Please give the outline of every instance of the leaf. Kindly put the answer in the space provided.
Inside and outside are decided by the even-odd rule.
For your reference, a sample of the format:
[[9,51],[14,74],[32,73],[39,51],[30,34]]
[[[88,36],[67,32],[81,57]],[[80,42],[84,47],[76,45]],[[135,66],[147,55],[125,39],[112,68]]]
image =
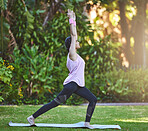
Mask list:
[[9,84],[9,83],[11,79],[9,77],[5,77],[5,76],[1,79],[3,79],[4,83]]
[[31,24],[30,23],[28,27],[31,29],[34,29],[34,26]]
[[42,87],[46,88],[51,89],[52,87],[48,85],[45,85]]
[[106,94],[106,91],[102,91],[103,94]]
[[0,102],[4,101],[4,99],[1,95],[0,98]]
[[37,10],[36,12],[37,14],[44,13],[45,13],[46,10]]
[[33,33],[36,38],[37,36],[35,30]]
[[102,86],[101,86],[98,88],[102,91],[104,91],[104,87]]
[[39,77],[39,79],[41,82],[45,82],[46,80],[46,79]]

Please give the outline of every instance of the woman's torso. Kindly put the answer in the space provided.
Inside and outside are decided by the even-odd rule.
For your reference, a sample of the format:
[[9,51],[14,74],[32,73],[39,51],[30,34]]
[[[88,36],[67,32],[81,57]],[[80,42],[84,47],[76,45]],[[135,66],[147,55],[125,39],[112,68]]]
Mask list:
[[80,87],[84,87],[85,85],[84,71],[85,69],[85,62],[77,53],[77,59],[74,61],[73,61],[69,58],[69,54],[68,53],[67,60],[67,67],[69,71],[70,72],[68,76],[65,80],[63,84],[64,85],[72,81],[76,82]]

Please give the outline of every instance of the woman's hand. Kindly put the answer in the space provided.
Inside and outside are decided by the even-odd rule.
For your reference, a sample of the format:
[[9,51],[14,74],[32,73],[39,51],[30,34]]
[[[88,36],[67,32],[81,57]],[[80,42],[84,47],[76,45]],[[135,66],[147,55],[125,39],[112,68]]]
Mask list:
[[68,11],[67,16],[70,18],[68,19],[72,18],[75,22],[76,18],[75,13],[71,10],[69,8]]

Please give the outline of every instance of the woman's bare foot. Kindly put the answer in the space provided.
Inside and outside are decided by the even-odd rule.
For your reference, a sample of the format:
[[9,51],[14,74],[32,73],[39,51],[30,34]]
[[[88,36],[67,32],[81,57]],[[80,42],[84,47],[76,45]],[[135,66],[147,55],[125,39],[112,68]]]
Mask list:
[[94,129],[94,127],[89,124],[91,123],[88,122],[86,122],[85,121],[84,126],[90,129]]
[[31,125],[35,125],[34,118],[32,115],[27,118],[27,119],[30,124]]

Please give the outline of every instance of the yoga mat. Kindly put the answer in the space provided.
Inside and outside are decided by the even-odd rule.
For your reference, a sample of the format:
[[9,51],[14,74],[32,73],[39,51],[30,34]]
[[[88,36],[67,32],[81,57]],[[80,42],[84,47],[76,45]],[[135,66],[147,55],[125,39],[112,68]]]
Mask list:
[[[41,123],[37,123],[33,126],[42,127],[58,127],[63,128],[61,127],[66,128],[86,128],[84,126],[84,122],[78,122],[80,123],[70,124],[53,124]],[[122,128],[118,125],[103,125],[93,124],[95,125],[91,125],[96,129],[120,129]],[[9,126],[16,126],[27,127],[31,127],[31,125],[30,124],[20,123],[14,123],[10,121],[9,124]]]

